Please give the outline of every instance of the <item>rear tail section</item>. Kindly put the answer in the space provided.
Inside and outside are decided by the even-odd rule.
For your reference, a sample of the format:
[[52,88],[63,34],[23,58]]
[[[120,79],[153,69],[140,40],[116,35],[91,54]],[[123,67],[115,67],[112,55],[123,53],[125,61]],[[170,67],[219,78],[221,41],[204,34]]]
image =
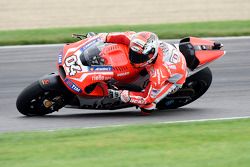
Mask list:
[[206,67],[207,67],[208,64],[221,57],[225,54],[225,50],[222,50],[223,45],[220,43],[209,40],[197,38],[195,37],[187,37],[189,38],[185,38],[180,41],[179,48],[183,55],[185,56],[188,68],[190,69],[190,71],[189,75],[193,75],[192,74],[197,72]]

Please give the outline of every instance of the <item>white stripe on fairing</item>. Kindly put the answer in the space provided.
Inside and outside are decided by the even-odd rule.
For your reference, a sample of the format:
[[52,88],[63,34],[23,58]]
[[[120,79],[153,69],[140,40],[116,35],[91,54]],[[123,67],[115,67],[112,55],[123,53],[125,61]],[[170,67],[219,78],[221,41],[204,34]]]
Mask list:
[[[187,123],[198,122],[202,122],[215,121],[232,120],[245,119],[249,119],[250,117],[250,116],[244,116],[242,117],[232,117],[218,118],[202,119],[188,120],[172,121],[159,122],[155,123],[151,123],[148,125],[153,125],[170,124]],[[119,127],[134,126],[135,124],[116,124],[118,125],[96,126],[92,127],[76,128],[79,129],[89,129],[106,128],[114,128]],[[75,129],[73,128],[64,128],[60,129],[54,129],[46,130],[45,131],[52,132],[62,130],[62,129],[66,130]],[[143,125],[141,124],[136,124],[138,125]],[[44,130],[38,130],[40,131],[44,131]],[[144,124],[146,124],[145,122]]]

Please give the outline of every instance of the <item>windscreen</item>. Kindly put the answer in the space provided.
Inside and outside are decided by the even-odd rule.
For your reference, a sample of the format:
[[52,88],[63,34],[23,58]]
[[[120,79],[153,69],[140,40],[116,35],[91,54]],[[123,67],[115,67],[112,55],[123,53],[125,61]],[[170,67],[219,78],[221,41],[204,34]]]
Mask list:
[[96,65],[103,65],[103,59],[99,56],[101,55],[99,55],[102,50],[106,44],[107,43],[105,43],[101,41],[97,41],[99,42],[94,43],[85,49],[84,50],[80,56],[80,59],[83,65],[87,66]]

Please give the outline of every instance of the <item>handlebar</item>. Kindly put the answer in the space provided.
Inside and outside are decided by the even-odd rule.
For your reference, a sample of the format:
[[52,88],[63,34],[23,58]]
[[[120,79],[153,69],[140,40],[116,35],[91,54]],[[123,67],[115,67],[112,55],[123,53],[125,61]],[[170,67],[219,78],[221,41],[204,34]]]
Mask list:
[[96,35],[97,34],[93,32],[89,32],[86,34],[77,34],[73,33],[72,36],[72,38],[77,38],[81,40],[87,38],[91,37]]

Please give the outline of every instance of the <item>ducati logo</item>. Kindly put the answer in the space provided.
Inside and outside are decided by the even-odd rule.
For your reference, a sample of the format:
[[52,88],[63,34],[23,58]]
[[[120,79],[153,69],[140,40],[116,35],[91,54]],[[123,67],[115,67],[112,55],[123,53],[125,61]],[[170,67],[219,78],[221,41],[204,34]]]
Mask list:
[[45,79],[41,81],[43,85],[47,85],[51,82],[50,81],[49,79]]

